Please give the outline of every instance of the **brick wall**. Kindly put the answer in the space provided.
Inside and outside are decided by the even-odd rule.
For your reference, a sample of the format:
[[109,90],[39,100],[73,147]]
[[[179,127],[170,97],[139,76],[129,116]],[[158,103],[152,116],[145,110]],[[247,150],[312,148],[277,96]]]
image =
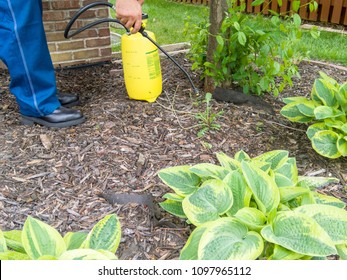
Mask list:
[[[64,39],[64,32],[66,25],[79,8],[97,0],[42,0],[44,12],[43,13],[43,19],[49,48],[53,62],[55,67],[77,65],[79,64],[94,63],[102,61],[108,61],[112,58],[112,54],[110,36],[110,31],[107,23],[101,24],[93,27],[69,39]],[[109,7],[99,6],[98,8],[92,9],[84,13],[74,25],[72,30],[94,21],[99,18],[104,18],[109,16]]]

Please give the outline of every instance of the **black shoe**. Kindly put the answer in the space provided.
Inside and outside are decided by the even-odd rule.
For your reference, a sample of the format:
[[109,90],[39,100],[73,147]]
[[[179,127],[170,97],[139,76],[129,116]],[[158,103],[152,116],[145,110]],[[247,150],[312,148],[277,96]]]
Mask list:
[[71,94],[60,93],[58,90],[57,95],[58,99],[62,106],[67,107],[77,106],[80,105],[79,97],[77,95]]
[[48,115],[41,117],[31,117],[22,115],[22,124],[27,125],[34,125],[35,123],[48,127],[62,128],[80,124],[82,123],[86,120],[85,118],[79,110],[70,109],[65,107],[61,106],[52,113]]

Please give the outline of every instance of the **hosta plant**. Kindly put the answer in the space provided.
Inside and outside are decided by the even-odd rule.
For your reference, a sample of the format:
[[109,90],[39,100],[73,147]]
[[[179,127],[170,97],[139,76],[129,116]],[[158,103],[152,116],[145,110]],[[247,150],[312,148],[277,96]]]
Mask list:
[[106,216],[95,225],[90,232],[68,232],[63,238],[56,229],[41,221],[30,216],[26,220],[22,230],[0,231],[0,260],[98,260],[117,259],[115,253],[119,244],[121,236],[121,229],[119,220],[115,214],[111,214]]
[[342,156],[347,157],[347,82],[340,85],[333,79],[320,71],[320,78],[316,79],[313,86],[310,98],[300,97],[293,97],[285,98],[284,101],[287,104],[281,109],[281,114],[292,122],[307,123],[311,124],[308,128],[306,133],[312,144],[313,149],[319,154],[325,157],[334,159]]
[[223,153],[217,153],[218,165],[207,163],[170,167],[161,170],[158,174],[161,180],[174,191],[163,196],[167,199],[160,204],[162,208],[172,214],[184,219],[196,226],[190,236],[180,254],[180,259],[184,260],[189,259],[217,260],[234,259],[302,259],[325,258],[332,255],[338,255],[344,260],[347,256],[347,213],[344,209],[346,204],[337,198],[319,193],[315,190],[331,183],[337,183],[338,179],[330,177],[317,177],[299,176],[296,164],[296,159],[289,156],[288,151],[282,150],[276,150],[265,153],[253,158],[243,151],[236,153],[234,157],[230,157]]

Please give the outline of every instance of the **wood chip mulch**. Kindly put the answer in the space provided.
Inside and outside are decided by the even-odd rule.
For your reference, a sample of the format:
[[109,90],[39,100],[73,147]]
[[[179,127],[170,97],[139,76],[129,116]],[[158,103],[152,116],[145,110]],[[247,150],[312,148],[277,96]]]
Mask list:
[[[306,125],[292,124],[279,115],[279,111],[283,105],[281,98],[286,96],[309,95],[314,81],[321,70],[341,82],[347,81],[347,72],[344,68],[305,62],[300,63],[301,79],[295,81],[294,87],[286,90],[277,98],[268,95],[263,99],[272,106],[275,115],[256,106],[225,103],[212,101],[213,112],[225,111],[223,115],[217,122],[221,125],[221,130],[208,132],[203,138],[196,137],[199,130],[194,114],[206,110],[201,96],[192,96],[189,81],[169,60],[162,58],[163,92],[156,102],[152,103],[131,100],[127,97],[120,63],[112,63],[96,66],[57,71],[57,81],[60,91],[79,94],[82,104],[80,108],[88,119],[80,126],[63,129],[49,129],[38,126],[29,127],[20,125],[20,117],[14,97],[8,92],[9,76],[6,70],[0,70],[0,227],[4,230],[21,229],[27,216],[31,215],[53,226],[62,234],[71,231],[88,230],[106,214],[116,213],[122,221],[122,239],[117,254],[120,259],[177,259],[181,250],[193,228],[184,221],[170,215],[159,208],[157,203],[162,201],[162,195],[170,191],[158,178],[157,172],[164,167],[207,162],[216,163],[215,153],[221,151],[232,156],[241,149],[254,156],[270,150],[279,149],[289,150],[291,156],[296,157],[300,175],[333,176],[341,179],[339,184],[328,186],[321,191],[337,197],[347,202],[347,158],[331,160],[322,157],[314,152],[305,134]],[[153,198],[154,207],[136,203],[115,204],[105,198],[104,193],[149,195]],[[183,54],[175,57],[189,72],[191,65]],[[202,91],[203,85],[198,74],[191,73],[194,82]]]

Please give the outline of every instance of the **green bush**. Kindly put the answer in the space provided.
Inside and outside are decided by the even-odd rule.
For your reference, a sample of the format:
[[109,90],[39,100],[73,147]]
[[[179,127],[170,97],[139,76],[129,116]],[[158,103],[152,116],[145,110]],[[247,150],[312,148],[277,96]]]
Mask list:
[[340,85],[333,79],[320,71],[320,78],[315,80],[312,90],[310,99],[303,97],[294,97],[284,98],[285,106],[281,109],[281,114],[292,122],[307,123],[313,123],[308,128],[306,133],[312,144],[313,149],[319,154],[325,157],[334,159],[342,156],[347,157],[347,82]]
[[159,204],[162,208],[172,214],[184,219],[196,226],[180,254],[180,259],[204,259],[214,260],[237,259],[301,259],[324,258],[331,255],[340,255],[344,260],[347,256],[347,213],[344,209],[346,204],[339,199],[318,193],[315,189],[329,184],[339,182],[337,178],[299,176],[295,158],[288,156],[288,151],[282,150],[276,150],[251,158],[243,151],[237,152],[233,158],[221,153],[216,154],[220,165],[206,163],[165,168],[159,172],[160,179],[175,192],[164,194],[165,201]]
[[[208,30],[209,24],[206,20],[197,24],[186,24],[186,31],[190,34],[191,48],[189,55],[193,63],[192,69],[202,69],[205,76],[211,76],[217,86],[229,87],[232,84],[243,88],[244,93],[250,93],[261,95],[267,92],[272,92],[276,97],[287,85],[292,86],[293,82],[292,77],[300,77],[297,66],[303,56],[298,52],[296,52],[294,47],[301,38],[302,32],[300,27],[301,23],[301,18],[296,12],[289,16],[281,17],[277,14],[273,13],[272,17],[266,18],[260,14],[256,16],[250,16],[245,14],[246,5],[243,0],[241,5],[236,5],[234,0],[230,0],[231,4],[221,26],[220,32],[216,35],[217,47],[214,53],[212,62],[206,62],[206,54],[208,38],[209,35]],[[265,1],[256,1],[252,4],[258,5]],[[296,11],[301,7],[296,4],[293,7]]]
[[115,253],[119,244],[121,236],[121,232],[120,223],[116,215],[112,214],[106,216],[95,225],[90,232],[69,232],[63,237],[59,234],[57,230],[43,222],[30,216],[26,220],[22,230],[0,231],[0,260],[93,260],[98,260],[117,259]]

